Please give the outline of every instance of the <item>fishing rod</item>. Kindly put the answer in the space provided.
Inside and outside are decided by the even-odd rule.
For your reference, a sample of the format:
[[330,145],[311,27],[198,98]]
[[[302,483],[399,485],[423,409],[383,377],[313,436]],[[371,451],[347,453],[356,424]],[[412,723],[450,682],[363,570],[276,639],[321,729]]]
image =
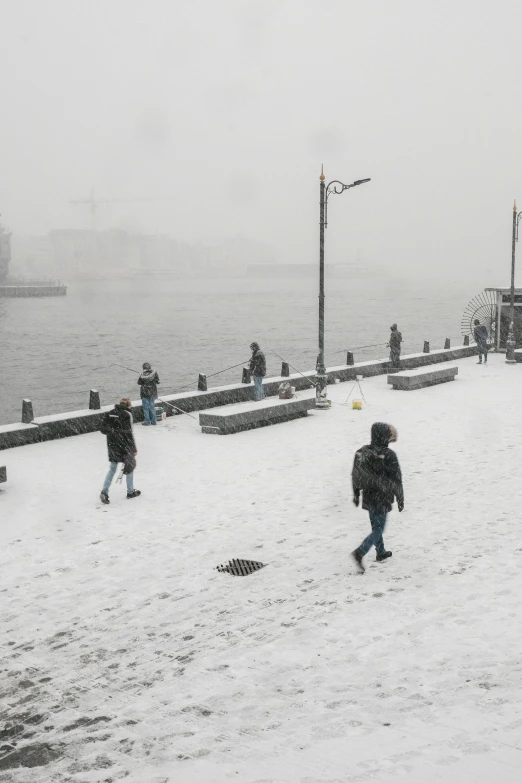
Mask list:
[[[302,373],[296,368],[288,362],[288,366],[294,370],[306,380],[311,384],[311,386],[315,387],[318,385],[312,381],[306,376]],[[269,347],[269,350],[281,359],[282,363],[286,361],[273,349]]]
[[[185,414],[194,419],[197,420],[197,418],[188,412],[184,411],[170,403],[164,400],[160,397],[157,397],[158,400],[164,404],[177,411],[181,414]],[[116,367],[117,366],[139,375],[141,375],[140,372],[128,367],[114,363]]]
[[385,343],[381,344],[375,344],[363,346],[359,346],[354,348],[348,349],[341,349],[337,351],[333,353],[336,354],[344,352],[348,350],[354,351],[355,350],[361,350],[366,348],[387,346],[388,344],[389,343]]
[[[208,378],[214,377],[217,375],[247,364],[249,360],[245,361],[247,362],[242,362],[226,368],[222,370],[206,376]],[[193,388],[192,383],[184,387],[180,387],[175,393],[181,392]]]

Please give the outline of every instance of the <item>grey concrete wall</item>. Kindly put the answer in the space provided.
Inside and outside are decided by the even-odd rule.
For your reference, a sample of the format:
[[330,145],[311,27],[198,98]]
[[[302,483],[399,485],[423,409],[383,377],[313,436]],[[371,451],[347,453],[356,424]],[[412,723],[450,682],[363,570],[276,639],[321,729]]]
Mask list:
[[[28,444],[78,435],[99,430],[104,413],[112,409],[113,404],[94,411],[89,409],[34,418],[31,424],[12,424],[0,426],[0,450]],[[195,391],[162,396],[162,399],[174,405],[182,411],[189,413],[220,406],[254,399],[254,391],[253,384],[236,384],[214,388],[206,392]],[[476,346],[463,346],[455,348],[438,350],[430,353],[419,353],[402,357],[401,363],[402,369],[412,369],[441,362],[456,361],[476,354]],[[332,384],[337,377],[342,381],[355,380],[356,375],[367,377],[387,374],[389,369],[389,360],[374,360],[348,366],[344,365],[327,369],[328,381]],[[316,374],[314,369],[301,374],[295,373],[287,377],[280,376],[265,379],[264,384],[265,393],[269,396],[277,394],[279,385],[282,381],[288,381],[299,390],[310,388]],[[133,401],[133,416],[136,423],[143,420],[141,401]],[[167,415],[175,415],[175,411],[164,405]]]

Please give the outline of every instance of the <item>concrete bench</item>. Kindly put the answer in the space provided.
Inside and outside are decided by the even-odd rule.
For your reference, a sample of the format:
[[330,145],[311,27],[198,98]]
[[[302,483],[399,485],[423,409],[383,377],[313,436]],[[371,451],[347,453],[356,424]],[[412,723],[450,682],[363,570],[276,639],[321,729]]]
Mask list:
[[203,433],[212,434],[231,434],[251,429],[287,421],[307,415],[309,410],[315,408],[315,396],[304,399],[297,399],[281,400],[277,398],[268,398],[258,402],[249,402],[213,409],[211,413],[199,413],[199,421]]
[[515,349],[514,351],[515,361],[518,363],[522,363],[522,349]]
[[0,466],[0,483],[3,483],[7,481],[7,471],[6,466]]
[[392,385],[393,389],[406,390],[412,390],[426,387],[454,380],[458,372],[458,367],[443,367],[435,368],[432,366],[409,371],[405,371],[388,375],[388,384]]

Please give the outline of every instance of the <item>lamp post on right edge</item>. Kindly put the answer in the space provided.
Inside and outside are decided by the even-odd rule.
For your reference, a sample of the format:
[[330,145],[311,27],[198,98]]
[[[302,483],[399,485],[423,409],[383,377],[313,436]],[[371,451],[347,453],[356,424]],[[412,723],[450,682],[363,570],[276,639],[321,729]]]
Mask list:
[[516,343],[514,333],[515,307],[515,251],[518,240],[518,228],[520,220],[522,216],[522,211],[517,214],[516,200],[513,207],[512,240],[512,252],[511,275],[510,300],[510,322],[506,347],[506,363],[515,365],[516,361],[514,351],[516,347]]
[[320,178],[320,236],[319,293],[319,350],[316,368],[316,408],[328,408],[329,406],[326,396],[327,379],[324,354],[324,247],[325,230],[328,224],[327,217],[328,198],[331,194],[340,194],[346,190],[360,185],[370,181],[370,178],[355,181],[348,185],[335,180],[326,185],[324,172],[322,167]]

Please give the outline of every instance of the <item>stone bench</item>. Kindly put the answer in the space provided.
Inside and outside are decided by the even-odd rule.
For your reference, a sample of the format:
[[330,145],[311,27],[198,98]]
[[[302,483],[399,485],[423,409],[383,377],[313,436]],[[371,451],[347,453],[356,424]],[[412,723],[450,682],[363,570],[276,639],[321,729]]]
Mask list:
[[313,397],[282,400],[278,398],[267,398],[258,402],[247,402],[214,409],[210,413],[199,413],[199,422],[203,433],[212,434],[231,434],[255,428],[279,423],[306,416],[309,410],[315,408],[315,396]]
[[458,367],[445,367],[435,368],[433,366],[409,371],[405,371],[388,375],[388,384],[392,385],[393,389],[406,390],[412,390],[426,387],[454,380],[458,372]]
[[6,466],[0,466],[0,483],[3,483],[7,481],[7,471]]
[[518,363],[522,363],[522,349],[515,349],[514,351],[515,361]]

